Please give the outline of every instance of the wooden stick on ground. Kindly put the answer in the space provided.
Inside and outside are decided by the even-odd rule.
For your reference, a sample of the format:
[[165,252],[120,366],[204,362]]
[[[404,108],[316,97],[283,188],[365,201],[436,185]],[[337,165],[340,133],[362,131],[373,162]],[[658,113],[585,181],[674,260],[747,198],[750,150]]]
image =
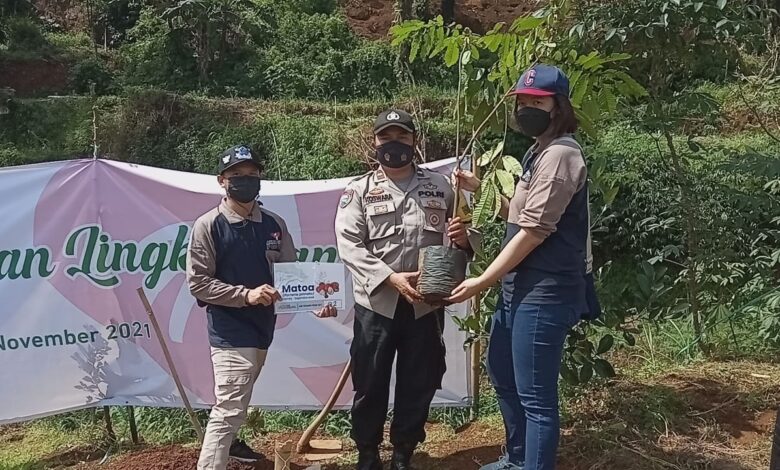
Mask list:
[[132,406],[127,406],[128,413],[128,417],[129,431],[130,429],[132,443],[139,446],[140,442],[135,416],[134,407]]
[[202,427],[193,410],[180,379],[156,318],[151,305],[147,297],[143,288],[138,288],[137,292],[146,310],[146,311],[164,354],[166,360],[180,395],[186,408],[194,429],[200,442],[204,440],[204,432]]
[[109,443],[113,445],[116,441],[116,435],[113,428],[112,420],[109,406],[103,406],[103,414],[104,420],[106,427],[106,432]]
[[309,445],[312,437],[330,412],[337,401],[351,373],[351,358],[347,363],[330,397],[321,411],[315,419],[304,432],[297,445],[297,453],[303,453],[309,449]]

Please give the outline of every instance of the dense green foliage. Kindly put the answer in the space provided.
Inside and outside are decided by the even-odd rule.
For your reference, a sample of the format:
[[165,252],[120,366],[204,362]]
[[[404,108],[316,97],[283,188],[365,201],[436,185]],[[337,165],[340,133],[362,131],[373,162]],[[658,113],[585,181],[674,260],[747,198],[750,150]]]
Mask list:
[[[704,145],[696,139],[714,132],[721,117],[718,101],[704,90],[694,88],[697,80],[727,77],[744,56],[773,35],[772,10],[760,7],[757,2],[707,2],[648,0],[621,2],[582,2],[552,0],[534,14],[516,19],[510,26],[499,24],[485,35],[476,35],[458,25],[448,26],[440,20],[407,22],[393,28],[394,43],[410,47],[410,57],[441,57],[447,67],[457,67],[464,84],[462,111],[468,134],[480,127],[491,108],[500,109],[502,96],[522,70],[535,61],[558,64],[571,76],[572,98],[583,132],[597,139],[598,119],[620,116],[616,123],[649,138],[649,143],[631,169],[642,175],[640,180],[621,179],[613,166],[614,155],[590,152],[592,192],[601,195],[592,201],[598,215],[593,227],[618,250],[609,252],[598,274],[607,299],[604,317],[570,335],[562,375],[571,383],[587,382],[595,373],[609,377],[615,372],[601,356],[617,345],[614,334],[618,332],[629,346],[635,342],[637,321],[653,323],[675,319],[690,320],[693,334],[679,352],[709,351],[709,331],[725,323],[733,327],[736,318],[749,311],[762,322],[761,331],[765,339],[775,340],[780,293],[777,288],[778,243],[777,155],[772,150]],[[479,226],[498,214],[499,194],[512,195],[514,167],[499,146],[478,159],[485,173],[473,214]],[[475,339],[485,336],[487,327],[483,319],[495,308],[495,291],[483,295],[483,309],[459,323]],[[647,92],[625,74],[616,62],[627,62],[630,73],[645,83]],[[492,249],[473,268],[478,274],[496,254]],[[487,122],[498,132],[504,127],[503,112]],[[618,276],[608,276],[614,264],[621,265]],[[638,244],[625,246],[638,233]]]
[[[88,41],[86,50],[79,44],[57,44],[57,28],[43,23],[26,10],[3,20],[0,25],[3,35],[0,44],[0,59],[42,59],[57,58],[71,65],[71,90],[77,93],[90,93],[90,82],[94,82],[94,93],[107,94],[138,86],[181,92],[196,92],[219,96],[245,96],[271,98],[307,98],[321,100],[340,100],[361,97],[390,98],[400,88],[399,78],[410,72],[396,70],[396,51],[386,42],[365,40],[355,35],[333,1],[303,2],[295,0],[219,0],[144,2],[125,0],[89,2],[94,11],[90,18],[93,27],[83,35]],[[451,81],[451,75],[431,63],[410,69],[420,83],[445,84]]]

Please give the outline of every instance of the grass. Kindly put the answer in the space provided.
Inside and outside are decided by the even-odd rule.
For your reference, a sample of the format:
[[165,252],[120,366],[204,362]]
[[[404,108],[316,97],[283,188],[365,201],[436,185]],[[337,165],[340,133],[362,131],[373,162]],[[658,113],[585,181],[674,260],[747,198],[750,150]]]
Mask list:
[[81,423],[74,430],[59,425],[67,421],[60,417],[36,420],[30,423],[0,428],[0,470],[29,470],[41,468],[45,468],[53,456],[75,450],[88,448],[93,449],[96,442],[100,442],[101,428],[97,425]]

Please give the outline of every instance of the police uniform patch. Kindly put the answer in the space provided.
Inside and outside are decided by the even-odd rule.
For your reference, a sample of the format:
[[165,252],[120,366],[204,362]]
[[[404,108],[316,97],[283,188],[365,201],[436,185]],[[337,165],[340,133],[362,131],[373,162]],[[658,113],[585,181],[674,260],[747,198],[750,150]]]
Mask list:
[[345,190],[340,199],[340,207],[343,208],[350,204],[354,196],[354,190],[350,189],[346,190]]
[[418,191],[418,196],[422,198],[444,198],[445,196],[444,192],[440,191],[422,190],[423,191]]
[[380,195],[373,195],[375,196],[370,195],[366,196],[364,200],[366,204],[369,204],[381,202],[388,201],[392,200],[392,195],[390,194],[382,194]]
[[380,188],[381,187],[377,187],[368,192],[369,195],[376,196],[383,194],[385,192],[384,189]]
[[439,215],[434,213],[431,213],[428,218],[429,222],[431,226],[438,226],[441,220]]
[[388,212],[388,208],[386,204],[381,204],[383,205],[379,205],[374,208],[374,213],[377,214],[384,214]]
[[433,191],[438,189],[438,186],[432,183],[428,183],[424,185],[423,186],[424,189]]
[[438,201],[434,200],[428,200],[430,201],[426,201],[426,207],[430,208],[434,208],[437,209],[442,208],[442,204]]

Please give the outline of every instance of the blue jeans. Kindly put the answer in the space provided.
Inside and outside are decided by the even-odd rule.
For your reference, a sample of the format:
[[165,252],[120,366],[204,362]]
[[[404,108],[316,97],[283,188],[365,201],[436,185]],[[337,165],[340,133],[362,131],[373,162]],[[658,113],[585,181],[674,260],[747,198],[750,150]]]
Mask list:
[[501,301],[494,316],[487,357],[488,373],[496,391],[505,426],[508,455],[511,462],[517,464],[525,463],[525,470],[554,470],[560,429],[558,402],[558,379],[563,348],[568,331],[581,319],[573,307],[562,305],[510,304]]

